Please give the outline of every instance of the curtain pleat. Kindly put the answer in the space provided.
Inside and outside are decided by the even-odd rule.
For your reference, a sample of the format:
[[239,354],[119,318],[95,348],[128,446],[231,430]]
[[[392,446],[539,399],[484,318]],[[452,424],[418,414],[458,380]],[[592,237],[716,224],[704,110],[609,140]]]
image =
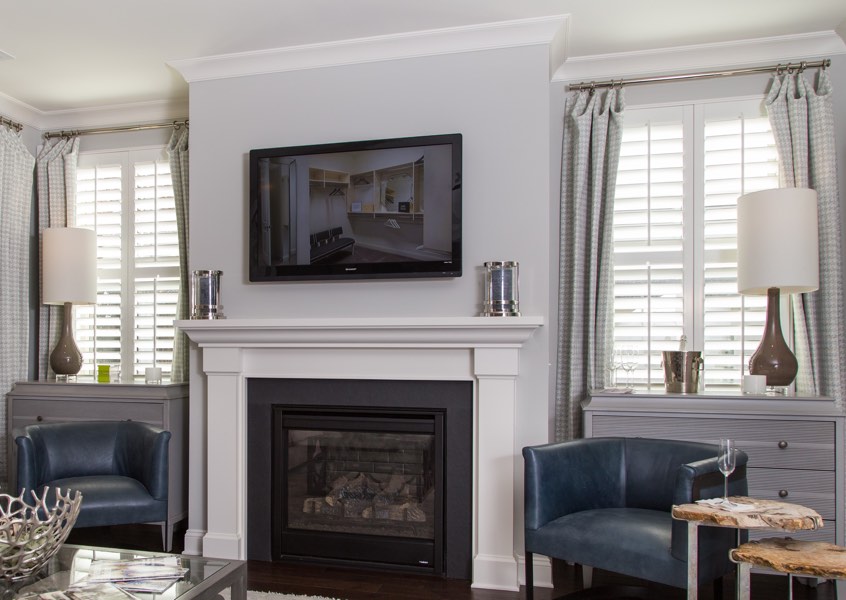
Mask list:
[[805,394],[819,394],[832,397],[838,402],[842,402],[846,384],[846,372],[842,360],[846,353],[846,334],[840,325],[844,314],[840,197],[837,183],[834,116],[832,101],[833,88],[825,70],[819,73],[816,89],[807,82],[803,74],[775,75],[766,103],[778,150],[782,187],[809,187],[817,191],[818,199],[819,245],[820,268],[819,290],[794,296],[794,344],[800,370],[796,382],[798,392]]
[[[4,127],[0,127],[0,257],[0,341],[0,431],[6,431],[6,394],[12,389],[14,382],[28,379],[29,336],[30,274],[30,219],[32,203],[34,165],[35,159],[17,135]],[[0,479],[5,480],[9,472],[7,444],[0,444]]]
[[[79,141],[78,137],[55,139],[53,143],[47,142],[36,159],[36,173],[37,183],[39,248],[42,231],[48,227],[60,227],[73,226],[75,222],[75,204]],[[63,307],[39,304],[39,322],[37,375],[39,380],[46,380],[55,377],[49,364],[49,355],[60,337]],[[39,258],[39,273],[41,273],[40,262]]]
[[[186,126],[175,129],[168,144],[173,190],[175,202],[179,251],[180,281],[176,319],[187,319],[189,315],[188,228],[189,162],[189,131]],[[174,336],[174,342],[171,381],[175,383],[188,381],[188,341],[184,332],[177,330]]]
[[558,354],[556,374],[555,423],[554,435],[557,442],[582,437],[582,416],[581,403],[591,389],[604,387],[608,361],[613,346],[613,275],[612,252],[613,201],[621,146],[624,103],[623,90],[610,89],[602,102],[601,93],[578,92],[568,97],[565,109],[562,162],[558,335]]

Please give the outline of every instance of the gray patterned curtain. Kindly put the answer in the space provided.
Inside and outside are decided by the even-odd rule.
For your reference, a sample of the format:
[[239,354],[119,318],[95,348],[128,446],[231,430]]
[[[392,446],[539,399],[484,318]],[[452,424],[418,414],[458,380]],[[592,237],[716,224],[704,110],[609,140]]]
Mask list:
[[820,286],[818,291],[794,296],[794,346],[800,369],[796,379],[797,392],[830,396],[841,402],[846,388],[846,368],[842,362],[846,352],[846,336],[840,326],[844,313],[841,237],[842,230],[836,167],[834,115],[832,103],[832,85],[825,70],[819,73],[816,89],[807,82],[803,74],[775,75],[766,102],[778,152],[782,187],[807,187],[817,190],[818,200]]
[[[176,319],[187,319],[189,315],[188,226],[188,192],[189,132],[187,126],[176,126],[168,145],[173,189],[175,202],[179,250],[180,280]],[[175,383],[188,381],[188,344],[186,335],[180,331],[176,331],[174,341],[171,381]]]
[[[44,145],[36,160],[37,193],[38,197],[38,224],[39,240],[43,230],[49,227],[63,227],[75,225],[75,202],[79,141],[78,137],[57,139]],[[39,380],[46,380],[55,377],[49,364],[49,357],[60,336],[63,318],[63,306],[39,305],[39,330],[37,375]]]
[[613,202],[622,136],[624,101],[623,90],[611,89],[605,94],[579,91],[566,99],[562,164],[558,334],[558,353],[555,408],[555,440],[560,441],[582,437],[582,413],[580,404],[590,390],[605,386],[606,367],[613,343],[613,279],[612,248]]
[[[18,135],[0,125],[0,257],[0,341],[0,431],[6,431],[6,395],[11,389],[14,382],[28,379],[29,333],[30,216],[32,206],[33,172],[35,160]],[[0,479],[5,480],[8,473],[7,445],[3,443],[0,447]]]

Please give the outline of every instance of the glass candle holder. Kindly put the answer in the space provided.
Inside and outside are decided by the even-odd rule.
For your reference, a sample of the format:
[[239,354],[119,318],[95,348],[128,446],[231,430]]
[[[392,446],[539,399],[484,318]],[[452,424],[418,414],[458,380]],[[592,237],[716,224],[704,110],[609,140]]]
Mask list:
[[216,319],[225,318],[222,311],[223,307],[220,301],[220,278],[223,271],[215,270],[193,270],[191,281],[191,290],[192,308],[191,319]]
[[485,273],[485,295],[482,316],[520,316],[519,307],[519,264],[514,261],[493,261],[484,263]]

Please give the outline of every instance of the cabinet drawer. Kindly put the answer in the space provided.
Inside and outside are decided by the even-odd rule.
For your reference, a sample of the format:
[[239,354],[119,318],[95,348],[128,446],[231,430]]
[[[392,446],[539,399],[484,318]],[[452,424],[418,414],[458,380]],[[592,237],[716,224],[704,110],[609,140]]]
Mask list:
[[737,447],[748,453],[750,467],[771,467],[785,469],[804,469],[833,471],[835,467],[835,423],[831,421],[787,420],[741,418],[737,419],[713,418],[699,416],[673,417],[633,415],[593,414],[590,436],[596,437],[614,436],[660,438],[698,441],[716,444],[722,436],[736,439]]
[[48,400],[28,400],[14,399],[14,428],[37,422],[63,422],[91,420],[95,421],[106,420],[132,420],[149,423],[159,427],[163,427],[164,417],[162,404],[153,402],[118,402],[88,401],[63,399],[58,401]]
[[815,510],[825,519],[836,519],[835,496],[835,472],[755,468],[749,468],[746,473],[749,486],[749,496],[762,499],[777,500],[806,506]]
[[749,531],[749,540],[755,540],[776,537],[789,537],[797,540],[826,542],[832,544],[836,544],[836,531],[835,522],[826,520],[822,529],[797,531],[788,532],[771,529],[757,529]]

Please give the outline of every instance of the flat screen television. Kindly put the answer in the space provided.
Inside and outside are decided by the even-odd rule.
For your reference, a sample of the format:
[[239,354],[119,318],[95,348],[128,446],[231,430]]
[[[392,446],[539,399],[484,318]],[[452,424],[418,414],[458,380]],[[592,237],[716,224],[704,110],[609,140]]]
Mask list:
[[416,277],[459,277],[462,273],[462,228],[462,138],[460,134],[436,135],[251,150],[249,157],[249,277],[252,282],[295,280],[407,278]]

